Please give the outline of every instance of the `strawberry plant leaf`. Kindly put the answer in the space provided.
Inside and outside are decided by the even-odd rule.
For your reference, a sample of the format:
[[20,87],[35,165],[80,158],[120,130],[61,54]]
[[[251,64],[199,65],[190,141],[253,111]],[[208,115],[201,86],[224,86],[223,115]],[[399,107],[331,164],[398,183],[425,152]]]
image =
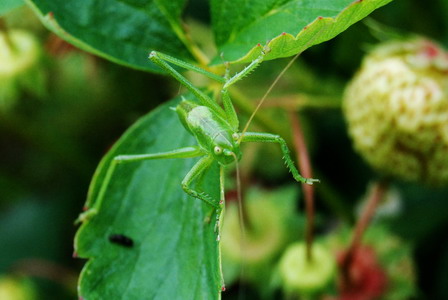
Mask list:
[[103,57],[112,61],[138,69],[160,72],[160,70],[150,63],[147,58],[150,51],[155,49],[164,52],[173,54],[182,59],[191,59],[184,42],[185,38],[180,25],[180,16],[183,10],[186,0],[93,0],[80,1],[76,0],[55,1],[51,0],[27,0],[39,15],[43,23],[51,30],[67,41],[82,49]]
[[21,0],[3,0],[1,1],[0,2],[0,16],[1,16],[18,7],[23,5],[25,1]]
[[[217,299],[220,292],[222,281],[220,269],[217,236],[214,230],[214,218],[213,209],[199,200],[188,196],[181,188],[181,181],[198,159],[164,159],[122,164],[117,166],[102,200],[97,198],[109,165],[114,156],[121,154],[136,154],[162,152],[196,144],[195,140],[182,126],[175,112],[169,109],[177,104],[178,99],[167,103],[148,114],[127,130],[102,160],[91,183],[85,212],[79,217],[82,223],[75,240],[75,250],[78,256],[88,259],[80,278],[79,296],[86,299]],[[198,182],[196,188],[206,191],[216,199],[219,199],[219,177],[218,166],[214,165]],[[205,221],[212,216],[211,222]]]
[[265,57],[266,60],[291,56],[303,51],[312,46],[331,39],[356,22],[362,19],[378,8],[393,0],[286,0],[279,1],[275,0],[246,1],[242,0],[212,0],[211,4],[214,35],[219,49],[218,53],[222,54],[224,59],[231,62],[250,62],[258,56],[263,46],[267,45],[270,51]]

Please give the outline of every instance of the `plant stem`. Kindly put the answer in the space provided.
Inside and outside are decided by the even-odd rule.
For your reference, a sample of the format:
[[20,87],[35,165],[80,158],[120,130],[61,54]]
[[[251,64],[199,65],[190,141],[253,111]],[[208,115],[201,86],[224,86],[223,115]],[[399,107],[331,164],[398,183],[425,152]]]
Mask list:
[[170,22],[173,29],[173,30],[193,57],[194,57],[201,67],[207,69],[209,64],[210,60],[194,42],[185,27],[180,25],[175,22]]
[[[312,168],[309,155],[300,122],[295,112],[290,112],[291,125],[293,132],[293,142],[297,151],[297,159],[299,163],[299,170],[303,177],[312,178]],[[306,258],[308,262],[312,262],[312,248],[314,236],[314,187],[311,185],[302,183],[302,187],[305,201],[306,219],[305,237],[306,245]]]
[[202,68],[209,70],[208,65],[210,61],[210,60],[201,50],[201,49],[194,44],[189,36],[190,35],[185,35],[186,39],[185,45],[186,45],[189,51],[193,56],[199,63]]
[[275,98],[273,98],[263,106],[268,107],[281,107],[286,108],[289,110],[293,110],[297,111],[301,109],[307,108],[324,109],[340,109],[341,105],[341,97],[334,97],[308,94],[304,93],[298,93]]
[[362,238],[366,229],[375,213],[378,204],[382,199],[388,188],[388,184],[385,180],[380,180],[374,184],[366,204],[358,221],[354,230],[351,242],[348,248],[344,257],[341,265],[342,273],[346,281],[350,282],[349,271],[353,261],[353,259],[358,249],[361,244]]

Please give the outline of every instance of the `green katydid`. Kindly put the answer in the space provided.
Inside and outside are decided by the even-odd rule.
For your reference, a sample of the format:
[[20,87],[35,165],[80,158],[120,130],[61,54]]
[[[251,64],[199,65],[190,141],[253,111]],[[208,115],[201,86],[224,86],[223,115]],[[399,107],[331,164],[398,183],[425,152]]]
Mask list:
[[[249,142],[265,142],[278,143],[281,147],[286,165],[296,181],[309,184],[313,184],[318,179],[305,178],[300,175],[290,156],[288,147],[284,139],[278,135],[265,133],[238,131],[239,123],[237,115],[229,95],[228,88],[254,70],[263,60],[266,51],[262,50],[260,55],[245,68],[232,77],[228,76],[228,71],[223,77],[167,55],[153,51],[149,54],[149,59],[171,75],[183,85],[198,99],[199,103],[184,99],[179,103],[175,110],[186,130],[196,138],[198,145],[176,149],[169,151],[149,154],[121,155],[114,157],[108,169],[99,193],[99,198],[103,197],[117,164],[157,159],[202,157],[186,175],[181,184],[184,191],[191,196],[203,201],[215,209],[217,221],[216,226],[218,226],[220,215],[224,205],[223,200],[216,200],[207,194],[191,188],[191,183],[208,169],[214,161],[218,162],[222,168],[241,159],[240,143]],[[223,84],[221,93],[223,108],[215,101],[195,86],[172,67],[168,63],[197,72]]]

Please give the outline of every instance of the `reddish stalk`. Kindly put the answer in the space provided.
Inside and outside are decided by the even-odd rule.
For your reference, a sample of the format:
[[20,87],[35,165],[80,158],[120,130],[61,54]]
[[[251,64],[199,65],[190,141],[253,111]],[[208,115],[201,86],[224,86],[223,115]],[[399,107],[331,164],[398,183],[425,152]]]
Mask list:
[[354,230],[351,242],[342,261],[341,268],[343,276],[346,282],[350,282],[349,272],[354,256],[359,248],[365,231],[374,215],[379,202],[382,200],[388,188],[388,183],[384,181],[377,181],[374,185],[370,193],[369,197],[360,217],[358,221]]
[[[309,155],[300,123],[299,119],[295,113],[291,111],[290,116],[293,135],[293,142],[296,150],[300,173],[307,178],[312,178],[312,168]],[[307,184],[302,184],[303,193],[305,202],[306,218],[305,238],[306,244],[306,258],[308,262],[312,262],[312,246],[314,238],[314,186]]]

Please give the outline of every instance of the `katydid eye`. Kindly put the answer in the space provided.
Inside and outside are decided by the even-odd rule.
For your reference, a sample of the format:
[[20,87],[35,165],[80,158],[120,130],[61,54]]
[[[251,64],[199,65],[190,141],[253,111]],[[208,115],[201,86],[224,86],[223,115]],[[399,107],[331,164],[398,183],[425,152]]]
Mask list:
[[239,138],[239,134],[237,133],[233,133],[232,136],[232,137],[236,142]]
[[217,145],[214,149],[214,153],[218,155],[222,153],[222,149],[218,146]]

